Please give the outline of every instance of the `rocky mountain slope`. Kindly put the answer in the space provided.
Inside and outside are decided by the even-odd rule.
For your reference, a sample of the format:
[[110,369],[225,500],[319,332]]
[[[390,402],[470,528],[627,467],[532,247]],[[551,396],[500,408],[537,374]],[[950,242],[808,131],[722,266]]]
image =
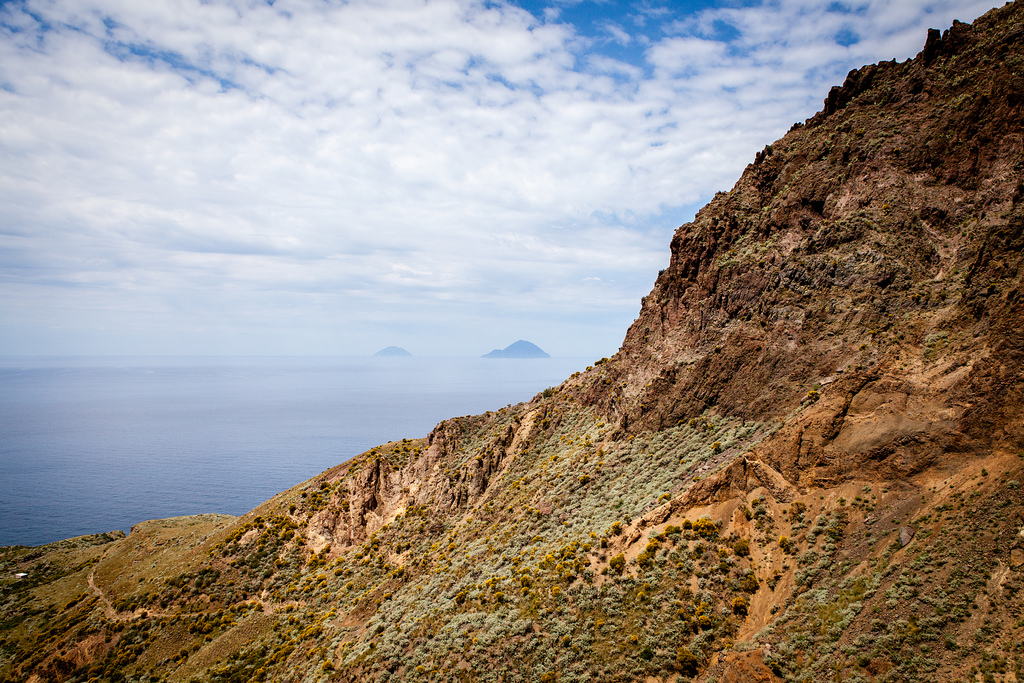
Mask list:
[[823,110],[757,155],[731,191],[721,193],[673,236],[671,266],[661,273],[619,352],[521,405],[440,423],[427,438],[385,444],[279,495],[240,519],[213,515],[146,522],[125,538],[107,534],[0,552],[0,680],[25,681],[780,681],[1024,681],[1024,423],[1021,267],[1024,228],[1024,5],[1016,2],[927,38],[923,52],[912,60],[866,66],[830,92]]

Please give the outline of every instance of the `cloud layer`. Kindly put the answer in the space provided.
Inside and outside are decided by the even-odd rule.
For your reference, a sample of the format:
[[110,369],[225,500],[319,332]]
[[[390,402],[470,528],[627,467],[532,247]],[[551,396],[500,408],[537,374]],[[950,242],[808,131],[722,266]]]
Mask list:
[[27,0],[0,5],[0,353],[366,353],[397,343],[418,354],[478,354],[525,336],[559,356],[613,352],[666,257],[671,230],[717,190],[728,189],[755,151],[816,110],[828,88],[860,64],[917,53],[927,29],[977,17],[990,5],[971,1],[879,0],[853,3],[789,0],[693,13],[622,11],[621,21],[604,20],[601,39],[559,19],[557,3],[537,16],[510,4],[453,0],[276,0],[160,0]]

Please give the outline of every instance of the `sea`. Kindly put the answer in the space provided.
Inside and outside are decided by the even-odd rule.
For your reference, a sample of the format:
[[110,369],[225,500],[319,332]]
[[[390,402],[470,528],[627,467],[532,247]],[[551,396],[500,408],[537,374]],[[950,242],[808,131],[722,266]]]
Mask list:
[[449,417],[477,414],[525,401],[587,366],[588,358],[527,359],[334,357],[322,358],[75,357],[61,358],[0,357],[0,545],[39,545],[79,535],[129,529],[139,521],[202,513],[243,514],[267,499],[374,446],[394,439],[426,437],[436,424]]

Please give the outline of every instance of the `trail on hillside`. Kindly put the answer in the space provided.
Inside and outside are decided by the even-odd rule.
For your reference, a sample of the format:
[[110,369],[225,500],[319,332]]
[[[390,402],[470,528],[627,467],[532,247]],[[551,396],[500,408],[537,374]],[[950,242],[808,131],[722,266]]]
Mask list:
[[[87,580],[90,589],[96,593],[104,605],[104,613],[107,618],[111,620],[116,620],[123,619],[114,608],[111,602],[102,590],[97,585],[95,581],[95,567],[89,572]],[[106,553],[100,559],[101,562]]]

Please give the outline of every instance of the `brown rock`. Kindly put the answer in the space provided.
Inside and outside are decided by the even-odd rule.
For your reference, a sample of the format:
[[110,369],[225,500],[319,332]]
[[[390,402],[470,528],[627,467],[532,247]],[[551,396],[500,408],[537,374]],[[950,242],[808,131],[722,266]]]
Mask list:
[[724,657],[721,662],[722,667],[719,679],[722,683],[775,683],[781,681],[765,663],[759,650],[744,652],[734,652]]
[[[943,36],[931,31],[922,57],[904,63],[886,62],[854,71],[830,93],[823,111],[760,153],[729,193],[721,193],[672,237],[670,267],[660,274],[616,356],[576,381],[582,400],[617,422],[623,433],[662,429],[715,414],[768,423],[784,419],[787,423],[751,454],[796,487],[835,484],[858,476],[903,479],[948,455],[1024,449],[1024,339],[1024,302],[1019,255],[1024,246],[1024,192],[1019,187],[1024,158],[1024,98],[1017,77],[987,56],[1017,51],[1020,43],[1020,9],[1012,3],[985,21],[1007,21],[998,32],[956,24]],[[971,93],[960,92],[943,74],[953,62],[977,67]],[[726,495],[734,483],[721,477],[701,492],[707,501]],[[966,233],[960,228],[972,221],[985,228]]]

